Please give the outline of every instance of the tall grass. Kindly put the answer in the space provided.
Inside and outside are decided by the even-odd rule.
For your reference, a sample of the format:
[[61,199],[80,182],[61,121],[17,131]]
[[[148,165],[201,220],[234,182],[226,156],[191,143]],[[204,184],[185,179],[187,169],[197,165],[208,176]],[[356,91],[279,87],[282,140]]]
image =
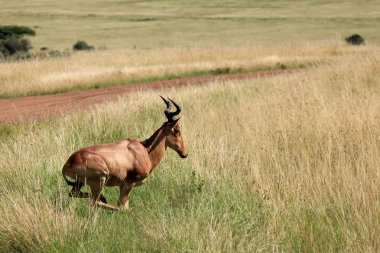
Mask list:
[[[378,252],[380,248],[380,200],[380,80],[379,76],[380,54],[376,50],[370,54],[347,55],[328,66],[322,66],[307,72],[278,77],[248,81],[215,82],[205,87],[195,87],[160,91],[178,101],[183,107],[182,125],[184,138],[189,150],[189,158],[183,161],[174,152],[168,151],[165,158],[143,186],[134,189],[131,194],[130,211],[115,213],[89,208],[86,200],[69,198],[67,194],[69,190],[62,180],[60,170],[70,153],[83,146],[116,141],[129,137],[144,139],[154,132],[164,119],[162,111],[164,106],[155,92],[145,92],[127,96],[89,112],[57,120],[19,126],[0,142],[0,191],[2,202],[0,206],[0,247],[7,251],[87,252],[98,251],[151,251],[174,252],[193,251],[224,252],[283,251],[300,252]],[[107,188],[105,193],[111,202],[117,202],[117,188]]]

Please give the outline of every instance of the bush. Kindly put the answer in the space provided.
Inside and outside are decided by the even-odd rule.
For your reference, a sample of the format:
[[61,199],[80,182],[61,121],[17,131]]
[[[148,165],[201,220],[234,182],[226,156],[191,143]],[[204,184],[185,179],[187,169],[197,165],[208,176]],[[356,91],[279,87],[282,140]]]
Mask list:
[[219,68],[211,70],[211,74],[216,75],[226,74],[230,73],[231,69],[228,67],[224,67],[226,68]]
[[355,45],[364,45],[364,39],[361,35],[357,34],[354,34],[350,36],[345,38],[345,40],[348,44]]
[[29,27],[19,26],[0,26],[0,57],[7,58],[14,55],[19,56],[27,56],[28,50],[32,48],[30,40],[21,37],[26,35],[30,35],[35,36],[35,31]]
[[78,41],[73,45],[73,49],[78,51],[81,50],[93,50],[94,48],[94,46],[89,45],[84,41]]

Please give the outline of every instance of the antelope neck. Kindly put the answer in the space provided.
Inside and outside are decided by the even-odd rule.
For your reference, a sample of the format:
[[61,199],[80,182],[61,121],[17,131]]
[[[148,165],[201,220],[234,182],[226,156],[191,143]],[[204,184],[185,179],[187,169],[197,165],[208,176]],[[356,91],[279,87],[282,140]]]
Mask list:
[[164,154],[166,150],[166,137],[163,133],[162,127],[161,127],[149,138],[141,143],[143,144],[143,145],[147,150],[152,167],[151,170],[153,170],[157,165],[163,157]]

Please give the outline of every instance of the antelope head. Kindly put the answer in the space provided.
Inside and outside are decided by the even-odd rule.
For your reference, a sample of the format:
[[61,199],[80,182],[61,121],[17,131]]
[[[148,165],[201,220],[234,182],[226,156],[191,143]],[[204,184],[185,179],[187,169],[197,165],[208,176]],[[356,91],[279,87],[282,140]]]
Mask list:
[[[164,123],[163,129],[167,135],[166,140],[166,146],[177,152],[180,157],[185,159],[188,155],[183,139],[181,133],[181,129],[178,121],[179,121],[180,117],[179,115],[181,111],[181,107],[175,102],[169,98],[167,100],[161,96],[160,96],[163,100],[165,103],[167,107],[164,112],[164,113],[167,118],[167,122]],[[175,106],[176,110],[177,111],[171,112],[171,103]]]

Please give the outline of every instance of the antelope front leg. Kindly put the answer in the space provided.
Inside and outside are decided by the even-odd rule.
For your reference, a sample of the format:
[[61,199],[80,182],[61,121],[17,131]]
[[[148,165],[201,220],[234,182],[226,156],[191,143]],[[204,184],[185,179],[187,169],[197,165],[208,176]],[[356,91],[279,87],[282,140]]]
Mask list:
[[131,183],[125,182],[120,186],[120,194],[119,198],[118,207],[125,210],[128,209],[129,203],[128,196],[133,186]]

